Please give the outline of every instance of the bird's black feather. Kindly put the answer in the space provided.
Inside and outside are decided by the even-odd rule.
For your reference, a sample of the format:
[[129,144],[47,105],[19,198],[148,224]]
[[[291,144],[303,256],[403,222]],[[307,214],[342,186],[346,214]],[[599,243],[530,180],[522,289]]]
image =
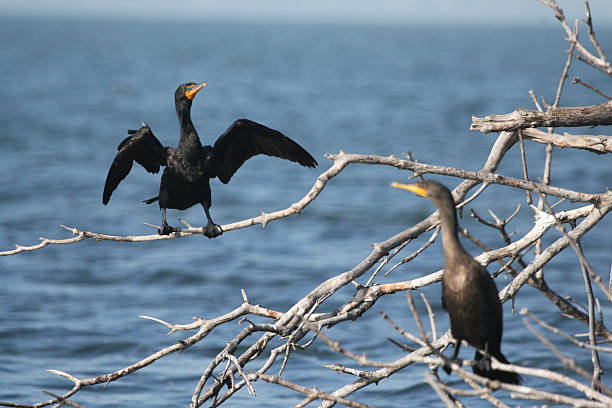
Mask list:
[[148,172],[155,173],[159,172],[161,166],[166,166],[166,150],[148,126],[143,125],[138,131],[128,131],[131,135],[126,138],[119,144],[117,153],[107,175],[103,195],[103,203],[107,204],[113,192],[121,181],[128,175],[132,167],[133,162],[135,161],[144,167]]
[[278,131],[247,119],[238,119],[217,139],[213,147],[214,155],[214,166],[217,177],[224,183],[228,183],[232,176],[242,165],[245,161],[254,156],[261,154],[282,158],[298,163],[306,167],[315,167],[318,163],[309,153],[298,144]]

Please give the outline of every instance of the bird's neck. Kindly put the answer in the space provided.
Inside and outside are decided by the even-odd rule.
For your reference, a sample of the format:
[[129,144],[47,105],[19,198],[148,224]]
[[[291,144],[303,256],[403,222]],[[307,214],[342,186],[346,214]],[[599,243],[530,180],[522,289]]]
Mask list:
[[458,256],[463,256],[467,253],[459,242],[457,230],[458,226],[454,204],[446,204],[446,203],[439,208],[442,232],[443,249],[445,265],[449,265],[455,263]]
[[201,148],[201,143],[199,139],[198,135],[192,122],[190,114],[190,107],[181,107],[177,106],[177,115],[180,125],[181,131],[179,143],[179,148],[182,147],[200,146]]

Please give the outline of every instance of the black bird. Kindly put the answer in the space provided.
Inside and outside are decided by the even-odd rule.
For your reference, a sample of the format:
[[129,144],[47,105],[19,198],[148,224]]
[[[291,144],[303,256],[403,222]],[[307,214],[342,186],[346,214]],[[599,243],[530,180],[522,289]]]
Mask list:
[[462,340],[466,340],[471,346],[486,351],[485,355],[477,350],[474,359],[476,363],[473,367],[474,373],[489,378],[512,384],[521,384],[521,377],[515,373],[491,369],[489,355],[493,356],[500,362],[510,364],[501,351],[501,344],[503,329],[503,319],[502,308],[495,283],[485,268],[464,250],[458,239],[457,232],[457,220],[453,198],[449,190],[441,184],[434,181],[425,181],[412,184],[392,183],[393,187],[405,189],[430,199],[438,209],[442,228],[442,242],[444,257],[444,270],[442,282],[442,305],[448,311],[451,332],[456,341],[453,358],[456,359]]
[[121,181],[128,175],[134,161],[142,165],[148,172],[157,173],[161,166],[165,166],[160,185],[159,195],[144,202],[148,204],[158,201],[162,212],[162,224],[159,233],[165,235],[181,230],[166,224],[166,208],[184,210],[198,203],[203,206],[207,219],[207,224],[204,228],[204,235],[213,238],[222,234],[222,228],[212,221],[209,211],[211,204],[211,192],[208,180],[217,176],[223,183],[228,183],[233,175],[247,159],[259,154],[278,157],[298,163],[306,167],[315,167],[318,163],[308,152],[295,142],[278,131],[247,119],[238,119],[216,141],[213,146],[203,146],[193,125],[190,114],[193,97],[208,84],[189,82],[180,85],[175,92],[175,101],[176,111],[180,125],[180,140],[177,148],[164,147],[145,123],[140,129],[127,131],[130,135],[119,144],[117,154],[108,172],[103,193],[103,204],[107,204],[113,192]]

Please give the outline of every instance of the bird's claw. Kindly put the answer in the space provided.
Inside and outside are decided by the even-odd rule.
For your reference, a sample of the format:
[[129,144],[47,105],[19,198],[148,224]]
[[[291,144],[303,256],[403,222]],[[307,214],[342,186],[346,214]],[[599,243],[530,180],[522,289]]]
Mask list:
[[169,235],[172,233],[179,232],[181,231],[180,227],[172,227],[167,224],[163,224],[159,230],[158,228],[158,234],[161,235]]
[[204,227],[203,231],[203,235],[204,235],[210,239],[222,235],[223,231],[221,227],[218,225],[213,223],[209,223]]
[[474,366],[476,369],[483,373],[487,373],[491,372],[491,361],[490,357],[487,353],[484,357],[476,361],[475,360]]
[[442,369],[445,371],[447,375],[451,375],[450,374],[452,370],[451,365],[453,363],[459,364],[457,365],[461,366],[462,362],[459,358],[456,357],[443,362]]

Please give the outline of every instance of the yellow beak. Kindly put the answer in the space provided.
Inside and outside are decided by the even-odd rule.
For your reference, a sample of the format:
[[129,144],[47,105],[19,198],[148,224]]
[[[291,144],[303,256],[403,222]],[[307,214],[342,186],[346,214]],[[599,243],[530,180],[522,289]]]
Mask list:
[[391,185],[393,187],[402,189],[410,191],[414,193],[423,197],[427,197],[425,189],[418,183],[410,184],[405,184],[396,182],[392,182]]

